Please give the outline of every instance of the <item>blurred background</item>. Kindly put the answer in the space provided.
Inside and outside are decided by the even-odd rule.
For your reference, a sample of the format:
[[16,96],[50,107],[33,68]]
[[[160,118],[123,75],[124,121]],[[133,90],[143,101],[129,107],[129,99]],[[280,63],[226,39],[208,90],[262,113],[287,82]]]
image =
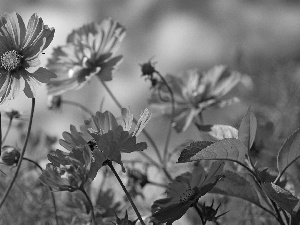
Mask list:
[[[67,35],[74,29],[93,21],[100,21],[110,16],[126,27],[127,34],[118,52],[124,56],[124,60],[115,72],[113,81],[106,83],[124,107],[130,106],[136,117],[147,105],[147,100],[151,95],[150,84],[141,77],[140,64],[151,60],[156,62],[156,69],[163,74],[180,74],[189,69],[198,69],[204,72],[215,65],[224,64],[233,69],[249,75],[252,79],[251,85],[238,85],[232,93],[240,98],[241,102],[226,108],[204,111],[204,123],[219,123],[237,126],[248,106],[252,105],[259,120],[259,126],[268,128],[277,139],[285,138],[300,125],[299,120],[299,89],[300,69],[299,65],[300,55],[300,5],[297,1],[263,0],[259,1],[251,0],[167,0],[163,1],[155,0],[148,1],[132,0],[107,1],[97,0],[0,0],[0,13],[15,11],[21,15],[26,24],[32,14],[36,13],[43,18],[45,24],[55,28],[55,35],[52,43],[41,57],[43,67],[47,64],[47,58],[51,56],[53,47],[65,44]],[[61,111],[51,111],[47,109],[47,95],[45,87],[39,87],[37,94],[37,101],[34,119],[33,128],[60,137],[63,131],[68,131],[70,124],[79,125],[87,115],[71,106],[64,105]],[[99,82],[92,82],[98,79],[93,78],[91,82],[78,91],[70,91],[62,95],[64,99],[80,102],[94,112],[99,109],[101,100],[104,99],[103,109],[112,111],[116,115],[120,115],[117,107],[104,90]],[[160,146],[165,143],[168,121],[164,118],[158,117],[152,120],[146,128]],[[23,92],[14,100],[8,101],[0,106],[0,110],[13,109],[23,112],[25,117],[29,117],[31,100],[26,98]],[[179,135],[173,132],[171,147],[175,147],[187,140],[197,140],[200,136],[195,127],[191,126],[186,133]],[[16,140],[12,131],[8,138],[8,143],[15,144]],[[8,120],[3,119],[3,127],[7,126]],[[262,129],[261,134],[266,130]],[[257,143],[256,147],[262,143]]]
[[[51,56],[53,47],[64,44],[67,36],[72,30],[92,21],[100,21],[110,16],[124,25],[127,30],[127,35],[121,46],[119,52],[124,56],[124,60],[115,73],[113,81],[107,84],[116,96],[125,107],[130,105],[135,115],[139,115],[141,110],[145,108],[150,94],[150,85],[141,77],[140,64],[152,59],[156,63],[156,68],[163,74],[179,74],[188,69],[198,68],[200,70],[206,70],[215,65],[226,64],[231,68],[250,75],[257,80],[276,66],[280,61],[287,62],[294,61],[300,54],[300,5],[295,1],[246,1],[228,0],[182,1],[178,0],[160,1],[140,1],[134,0],[118,1],[46,0],[0,0],[1,13],[16,11],[23,17],[26,24],[32,13],[38,13],[45,23],[56,30],[54,40],[42,56],[42,67],[47,63],[47,57]],[[84,117],[83,113],[75,110],[70,106],[64,106],[62,111],[57,112],[49,111],[46,106],[47,98],[45,87],[38,88],[37,106],[34,118],[34,127],[39,128],[56,135],[68,129],[70,124],[79,125]],[[63,95],[64,99],[75,100],[83,104],[94,111],[98,110],[102,98],[104,98],[104,110],[108,109],[118,113],[117,107],[102,89],[100,82],[93,82],[78,91],[70,91]],[[228,108],[204,113],[205,122],[226,123],[235,125],[250,103],[244,102]],[[22,92],[16,100],[9,101],[0,106],[0,110],[11,108],[19,110],[29,117],[30,107],[30,101]],[[166,138],[162,134],[166,133],[164,119],[158,118],[150,123],[148,129],[156,128],[154,132],[149,132],[156,136],[158,143]],[[252,92],[242,86],[237,88],[238,96],[242,98]],[[261,82],[254,81],[255,93],[260,93],[256,84]],[[193,132],[187,132],[186,136],[193,138]],[[273,85],[275,79],[272,78],[267,86]]]

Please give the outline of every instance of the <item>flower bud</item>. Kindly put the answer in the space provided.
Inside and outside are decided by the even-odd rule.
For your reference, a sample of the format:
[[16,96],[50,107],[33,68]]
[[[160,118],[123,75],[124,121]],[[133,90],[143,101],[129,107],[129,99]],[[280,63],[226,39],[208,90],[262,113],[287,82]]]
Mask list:
[[5,111],[5,115],[9,118],[11,119],[16,118],[20,118],[21,117],[21,113],[19,111],[13,109]]
[[18,163],[20,157],[20,153],[16,148],[9,146],[4,146],[2,149],[1,159],[2,163],[8,166],[13,166],[13,165]]
[[55,96],[51,95],[48,96],[48,101],[47,103],[48,109],[52,110],[56,110],[60,109],[62,101],[62,97],[59,95]]

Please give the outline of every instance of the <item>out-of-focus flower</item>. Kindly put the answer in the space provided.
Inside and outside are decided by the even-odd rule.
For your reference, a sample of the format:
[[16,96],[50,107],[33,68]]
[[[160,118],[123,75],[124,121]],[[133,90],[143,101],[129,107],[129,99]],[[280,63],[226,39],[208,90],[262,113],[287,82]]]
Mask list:
[[10,109],[11,110],[7,110],[3,113],[10,119],[15,119],[13,118],[17,119],[21,117],[22,115],[18,110]]
[[62,101],[62,99],[61,95],[55,95],[57,96],[50,95],[48,96],[47,105],[48,109],[52,110],[56,110],[60,109]]
[[142,189],[146,186],[145,185],[149,183],[147,173],[144,172],[144,173],[137,169],[134,168],[130,169],[132,168],[128,169],[127,170],[127,174],[128,180],[127,185],[127,189],[131,196],[134,197],[140,196],[141,197],[144,199],[144,194],[142,193]]
[[4,146],[3,148],[2,146],[1,159],[1,163],[8,166],[12,166],[18,163],[20,156],[20,151],[13,147],[9,146]]
[[127,210],[125,216],[123,219],[121,219],[116,216],[117,217],[116,219],[116,223],[112,223],[115,225],[135,225],[137,221],[138,220],[132,221],[128,220],[128,217]]
[[199,198],[209,192],[223,176],[221,174],[223,170],[224,162],[217,161],[213,163],[211,167],[206,174],[203,167],[199,164],[196,165],[192,173],[186,173],[179,176],[175,178],[169,186],[167,190],[167,198],[157,200],[153,203],[152,208],[153,215],[152,213],[151,221],[157,223],[166,223],[170,224],[176,220],[180,219],[186,212],[189,208],[198,202]]
[[68,191],[72,192],[76,190],[81,190],[88,186],[96,176],[98,171],[102,166],[104,159],[100,151],[91,152],[89,147],[87,146],[82,146],[73,148],[71,152],[67,153],[59,150],[56,150],[54,155],[49,154],[48,157],[50,163],[47,164],[46,168],[41,175],[40,179],[44,184],[49,186],[55,190],[60,191]]
[[[193,120],[197,123],[201,124],[201,120],[199,117],[202,111],[210,107],[215,106],[223,107],[237,101],[237,98],[225,99],[221,98],[224,96],[236,86],[241,79],[241,75],[239,73],[231,71],[224,66],[216,66],[208,71],[201,73],[195,70],[188,71],[181,79],[172,75],[167,75],[165,79],[172,90],[174,95],[175,107],[174,127],[178,133],[186,130]],[[158,109],[162,114],[170,116],[172,113],[172,108],[170,94],[167,88],[159,88],[158,90],[154,91],[150,100],[149,101],[152,109]]]
[[80,28],[75,30],[68,36],[66,45],[55,48],[52,57],[47,64],[48,68],[59,75],[59,78],[51,81],[48,85],[48,94],[53,95],[59,95],[69,90],[75,89],[79,89],[95,75],[102,81],[108,81],[112,80],[112,72],[115,68],[122,58],[122,56],[113,56],[119,46],[125,35],[125,28],[114,20],[108,19],[100,23],[92,23],[85,25]]
[[0,103],[3,103],[7,99],[12,99],[16,97],[19,92],[22,77],[25,82],[24,92],[28,98],[35,98],[35,90],[40,83],[48,83],[51,77],[55,79],[56,75],[46,69],[41,67],[32,73],[27,71],[28,68],[40,66],[39,54],[48,47],[52,40],[54,35],[54,29],[43,24],[43,20],[34,13],[31,17],[26,28],[23,20],[20,15],[14,12],[15,13],[6,13],[2,16],[0,16],[0,89]]
[[147,148],[147,144],[144,142],[136,143],[136,137],[143,129],[150,119],[151,115],[147,108],[145,109],[138,122],[134,131],[130,133],[129,132],[132,126],[133,116],[130,110],[123,108],[121,111],[123,122],[123,126],[119,125],[114,115],[110,111],[100,112],[96,112],[96,114],[92,116],[91,120],[86,120],[84,125],[80,127],[80,132],[73,126],[70,127],[71,133],[65,132],[63,134],[63,140],[59,140],[59,143],[67,149],[71,150],[74,147],[88,144],[93,152],[94,149],[100,150],[103,154],[106,160],[118,162],[123,167],[123,171],[125,171],[121,159],[121,152],[126,153],[130,153],[136,151],[141,151]]

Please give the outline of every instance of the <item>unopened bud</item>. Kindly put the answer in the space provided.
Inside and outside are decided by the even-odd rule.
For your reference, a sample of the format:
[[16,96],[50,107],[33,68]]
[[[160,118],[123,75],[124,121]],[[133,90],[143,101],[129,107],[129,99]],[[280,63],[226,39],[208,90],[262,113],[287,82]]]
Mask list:
[[2,163],[8,166],[13,166],[13,165],[18,163],[20,157],[20,153],[16,148],[9,146],[4,146],[2,149],[1,159]]
[[52,110],[56,110],[60,109],[62,101],[62,97],[59,95],[55,96],[52,95],[48,96],[48,101],[47,103],[48,109]]

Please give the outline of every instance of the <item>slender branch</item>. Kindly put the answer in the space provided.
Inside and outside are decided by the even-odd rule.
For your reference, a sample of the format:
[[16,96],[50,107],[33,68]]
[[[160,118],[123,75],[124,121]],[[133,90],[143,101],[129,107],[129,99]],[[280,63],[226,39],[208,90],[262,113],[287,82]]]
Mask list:
[[91,208],[91,213],[92,225],[96,225],[94,210],[93,205],[89,197],[84,189],[85,188],[80,188],[82,189],[79,189],[85,196]]
[[27,132],[23,148],[19,159],[15,173],[12,180],[9,185],[9,186],[6,190],[1,200],[0,205],[0,210],[3,205],[14,183],[16,179],[21,166],[22,161],[25,153],[29,137],[32,125],[34,111],[35,105],[35,98],[32,98],[32,104],[30,118]]
[[284,221],[282,219],[281,215],[275,202],[271,199],[270,200],[274,208],[277,215],[276,218],[278,222],[282,225],[285,225]]
[[84,111],[89,114],[91,115],[94,113],[91,111],[86,107],[79,103],[71,101],[72,100],[62,100],[62,102],[60,103],[70,105],[80,108],[83,112]]
[[149,184],[154,185],[160,187],[167,188],[167,185],[159,183],[152,181],[148,181]]
[[167,161],[167,156],[169,143],[171,138],[172,130],[172,126],[174,121],[175,113],[175,105],[174,94],[172,90],[168,84],[163,76],[157,71],[155,71],[159,77],[160,77],[164,84],[167,88],[171,96],[171,101],[172,111],[171,115],[170,124],[169,126],[167,135],[164,150],[164,156],[163,154],[164,165],[166,165]]
[[0,155],[1,157],[2,143],[2,122],[1,111],[0,113]]
[[280,179],[281,177],[285,172],[292,164],[293,163],[298,159],[300,158],[300,155],[298,156],[294,159],[280,172],[276,178],[274,182],[274,184],[278,184],[277,183]]
[[[52,200],[54,208],[54,212],[55,216],[56,225],[58,225],[58,221],[57,210],[56,202],[54,194],[52,189],[49,185],[49,188],[51,195]],[[26,157],[22,157],[24,158],[22,159],[32,163],[41,170],[42,173],[43,171],[43,170],[41,166],[36,162],[35,161],[30,159]]]
[[126,195],[132,206],[136,214],[142,225],[146,225],[145,224],[140,214],[131,197],[123,183],[118,174],[113,166],[111,161],[109,161],[105,164],[108,165],[114,174],[121,186]]
[[203,225],[207,224],[206,223],[205,219],[203,217],[201,210],[198,208],[197,203],[196,201],[193,205],[194,208],[197,212],[201,220],[202,224]]
[[4,143],[7,137],[11,127],[13,119],[13,117],[10,117],[10,118],[9,122],[8,127],[2,141],[2,145]]

